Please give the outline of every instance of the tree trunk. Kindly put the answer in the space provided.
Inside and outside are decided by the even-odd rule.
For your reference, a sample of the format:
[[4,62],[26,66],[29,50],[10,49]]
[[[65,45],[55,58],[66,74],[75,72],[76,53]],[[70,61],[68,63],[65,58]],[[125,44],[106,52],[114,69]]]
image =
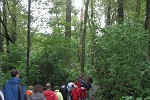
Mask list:
[[66,21],[67,25],[65,27],[65,37],[69,38],[70,40],[71,38],[71,0],[66,0]]
[[[81,8],[80,21],[80,26],[79,39],[79,43],[80,43],[79,47],[80,49],[81,47],[81,42],[82,38],[80,37],[82,37],[83,27],[83,8]],[[79,49],[78,54],[79,54],[78,57],[79,62],[81,62],[81,50]]]
[[117,0],[118,4],[118,23],[121,24],[124,20],[124,13],[123,0]]
[[141,5],[141,1],[139,0],[137,0],[136,11],[137,15],[135,16],[139,16],[140,15]]
[[106,26],[111,25],[111,14],[110,13],[111,7],[110,0],[107,7],[107,15],[106,22]]
[[149,34],[149,38],[148,51],[148,58],[150,62],[150,0],[146,0],[146,14],[145,25],[145,29],[148,30]]
[[3,0],[3,23],[5,27],[4,28],[5,38],[6,36],[5,40],[6,38],[6,52],[9,53],[9,41],[6,35],[7,33],[8,35],[8,30],[6,33],[7,27],[7,13],[6,6],[6,2],[7,1]]
[[[71,0],[66,0],[66,21],[65,32],[65,36],[69,41],[70,44],[71,36]],[[69,67],[70,67],[70,56],[71,56],[69,51],[68,57],[66,59],[66,66]]]
[[[2,26],[0,22],[0,52],[3,52],[3,46],[2,33]],[[0,16],[1,18],[1,13],[2,13],[0,8]]]
[[94,23],[94,4],[93,0],[91,0],[91,21],[89,25],[90,25],[90,29],[91,39],[92,44],[91,49],[91,66],[94,66],[95,68],[95,59],[94,61],[95,57],[95,50],[96,42],[95,44],[96,34],[96,25]]
[[26,64],[26,75],[27,81],[26,79],[26,84],[28,84],[29,68],[30,63],[29,65],[30,61],[29,63],[30,59],[30,52],[31,42],[30,33],[30,29],[31,17],[30,19],[31,15],[30,17],[31,12],[30,8],[31,10],[31,0],[29,0],[28,3],[28,25],[27,38],[27,53],[26,57],[27,55]]
[[12,17],[11,15],[12,19],[12,29],[13,27],[12,32],[12,39],[15,43],[16,40],[17,32],[16,33],[17,29],[17,20],[16,22],[17,18],[15,14],[16,14],[16,9],[17,1],[15,0],[13,0],[13,4],[12,13]]
[[6,51],[9,52],[9,47],[8,49],[9,43],[9,42],[14,43],[10,37],[8,33],[7,24],[7,13],[6,6],[6,2],[7,1],[3,0],[3,8],[2,6],[3,12],[3,20],[0,16],[0,21],[2,25],[3,26],[2,31],[5,35],[4,36],[6,40]]
[[85,10],[84,21],[83,26],[84,24],[83,32],[81,38],[81,56],[80,54],[81,58],[80,56],[81,64],[81,76],[85,75],[84,74],[85,60],[85,47],[86,33],[87,26],[88,12],[89,0],[87,0],[87,1],[85,5]]

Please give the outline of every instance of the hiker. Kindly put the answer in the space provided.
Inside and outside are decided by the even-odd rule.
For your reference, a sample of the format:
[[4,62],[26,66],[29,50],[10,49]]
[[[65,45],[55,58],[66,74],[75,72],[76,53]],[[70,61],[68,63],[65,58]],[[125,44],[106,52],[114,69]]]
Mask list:
[[72,87],[71,94],[72,100],[79,100],[79,95],[80,97],[79,91],[77,85],[74,86],[73,84]]
[[75,85],[79,86],[77,87],[80,88],[81,87],[81,83],[79,79],[75,82]]
[[70,81],[67,86],[68,92],[68,100],[71,100],[71,91],[73,86],[75,86],[75,84],[71,81]]
[[60,91],[59,93],[59,89],[58,86],[54,86],[54,91],[58,99],[59,100],[63,100],[63,96],[62,95]]
[[12,70],[11,73],[12,78],[9,79],[8,82],[6,82],[2,90],[3,94],[4,94],[5,100],[25,100],[26,95],[25,92],[25,88],[23,84],[21,83],[21,79],[19,77],[19,71],[17,70]]
[[60,91],[62,94],[64,100],[67,100],[68,93],[67,86],[66,88],[65,84],[63,84],[60,89]]
[[28,89],[27,91],[26,89],[26,95],[28,96],[34,93],[33,92],[34,87],[33,86],[29,86]]
[[43,87],[41,85],[37,84],[37,86],[36,84],[33,90],[34,93],[32,95],[28,96],[27,100],[46,100],[45,96],[42,94],[43,90]]
[[87,89],[83,86],[85,85],[81,85],[81,88],[79,88],[79,92],[81,100],[85,100],[87,97],[86,93]]
[[0,100],[4,100],[4,96],[2,91],[0,91]]
[[58,100],[56,95],[51,89],[51,84],[49,83],[47,83],[45,87],[46,87],[46,89],[43,93],[43,94],[46,98],[46,100]]

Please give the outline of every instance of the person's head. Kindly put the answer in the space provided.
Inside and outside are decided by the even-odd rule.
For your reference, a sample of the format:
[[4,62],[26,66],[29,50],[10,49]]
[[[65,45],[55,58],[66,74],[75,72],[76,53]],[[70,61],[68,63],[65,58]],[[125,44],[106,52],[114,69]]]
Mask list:
[[33,91],[34,87],[32,85],[28,87],[28,89]]
[[36,93],[38,92],[42,93],[43,91],[43,87],[40,85],[38,84],[34,86],[33,92]]
[[54,90],[59,90],[59,87],[58,86],[54,86]]
[[19,71],[17,70],[12,70],[11,72],[11,76],[14,77],[19,77]]
[[48,83],[45,85],[46,89],[51,89],[51,85],[52,84]]

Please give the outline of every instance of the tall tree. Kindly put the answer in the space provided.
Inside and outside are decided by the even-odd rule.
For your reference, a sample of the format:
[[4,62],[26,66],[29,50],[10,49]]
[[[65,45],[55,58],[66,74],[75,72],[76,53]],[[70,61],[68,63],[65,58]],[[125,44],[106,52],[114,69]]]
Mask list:
[[[0,22],[0,52],[3,52],[3,48],[2,37],[2,27]],[[1,7],[0,9],[0,18],[1,16]]]
[[117,0],[118,6],[118,12],[117,10],[118,14],[118,23],[122,23],[124,20],[124,7],[123,0]]
[[27,80],[26,81],[28,85],[28,83],[29,69],[29,65],[30,61],[29,63],[30,59],[30,50],[31,44],[30,31],[31,15],[31,0],[29,0],[28,3],[28,25],[27,38],[27,49],[26,58],[27,56],[26,61],[26,76]]
[[90,32],[92,45],[91,48],[91,65],[93,66],[97,65],[95,63],[94,57],[95,59],[95,55],[96,51],[95,53],[96,40],[95,42],[96,38],[96,26],[94,22],[94,2],[95,4],[94,0],[91,0],[90,4],[92,5],[90,5],[91,11],[91,17],[90,15],[91,19],[89,24],[90,26]]
[[87,26],[88,12],[89,0],[87,0],[85,6],[85,12],[84,17],[84,21],[83,26],[84,24],[83,32],[81,38],[81,53],[80,57],[81,63],[81,74],[83,77],[84,73],[85,61],[85,44],[86,40],[85,42],[86,38],[86,34]]
[[137,15],[135,16],[139,16],[141,8],[141,0],[137,0],[136,11]]
[[111,12],[110,14],[111,7],[111,3],[112,2],[108,1],[107,9],[107,13],[106,17],[107,15],[106,22],[106,26],[110,25],[111,23]]
[[[3,0],[3,26],[5,26],[3,32],[4,30],[5,35],[8,34],[7,25],[7,15],[6,2],[7,1]],[[9,51],[8,47],[9,45],[9,41],[7,37],[8,36],[5,36],[6,38],[5,37],[6,41],[6,48],[7,54]]]
[[69,38],[70,40],[71,36],[71,0],[66,0],[66,22],[65,33],[65,37]]
[[12,20],[12,39],[15,43],[16,40],[17,32],[17,20],[16,13],[17,7],[16,9],[17,3],[17,1],[15,0],[13,0],[13,4],[12,7],[13,5],[11,14]]
[[[66,20],[65,33],[65,37],[70,40],[71,38],[71,0],[66,0]],[[67,59],[66,57],[66,66],[69,67],[70,67],[70,51]]]
[[148,51],[148,57],[150,62],[150,0],[146,0],[146,14],[145,25],[145,29],[148,30],[149,34],[149,38]]

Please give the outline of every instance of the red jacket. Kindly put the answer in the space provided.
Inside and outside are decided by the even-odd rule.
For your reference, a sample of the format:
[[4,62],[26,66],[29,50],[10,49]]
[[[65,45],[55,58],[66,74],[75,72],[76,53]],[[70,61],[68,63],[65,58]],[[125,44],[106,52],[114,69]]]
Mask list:
[[45,90],[43,93],[43,94],[46,98],[46,100],[58,100],[56,95],[53,91],[49,90]]
[[74,83],[79,87],[77,88],[81,88],[81,82],[78,81]]
[[72,99],[75,100],[79,100],[79,94],[80,96],[78,89],[79,88],[73,88],[71,91]]
[[81,87],[80,89],[79,87],[80,98],[84,98],[84,100],[87,96],[86,93],[87,89],[83,87]]

